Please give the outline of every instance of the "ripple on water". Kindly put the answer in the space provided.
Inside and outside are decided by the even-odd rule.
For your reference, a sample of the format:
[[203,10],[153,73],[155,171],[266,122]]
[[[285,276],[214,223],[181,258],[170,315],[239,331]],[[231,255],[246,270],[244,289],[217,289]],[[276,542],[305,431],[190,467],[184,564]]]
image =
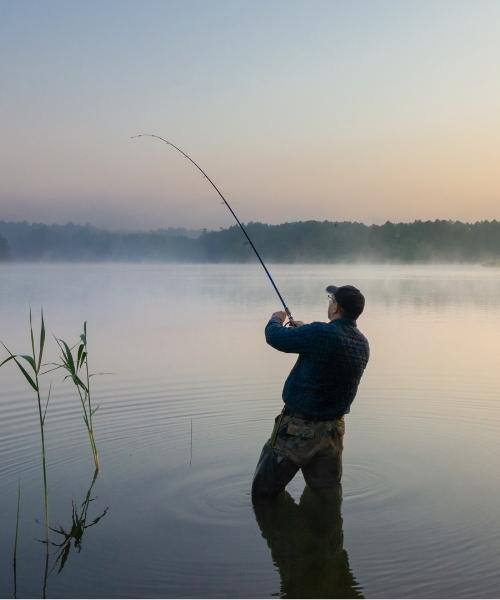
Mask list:
[[[184,469],[169,474],[169,485],[161,493],[165,495],[165,504],[170,512],[180,519],[201,524],[236,526],[248,519],[248,512],[251,506],[250,488],[251,476],[248,470],[238,471],[230,466],[225,467],[215,466],[205,466],[188,470]],[[342,484],[344,501],[350,503],[380,504],[390,501],[394,494],[388,483],[388,479],[379,472],[365,465],[357,464],[346,464]]]
[[344,463],[343,470],[342,485],[344,502],[371,502],[375,500],[380,501],[385,501],[391,497],[391,489],[388,482],[388,478],[381,473],[366,465]]
[[238,526],[248,520],[248,514],[251,506],[249,476],[247,471],[237,471],[230,467],[223,468],[219,466],[205,467],[201,469],[183,470],[169,478],[169,485],[163,492],[165,496],[167,509],[176,517],[190,522],[208,525]]

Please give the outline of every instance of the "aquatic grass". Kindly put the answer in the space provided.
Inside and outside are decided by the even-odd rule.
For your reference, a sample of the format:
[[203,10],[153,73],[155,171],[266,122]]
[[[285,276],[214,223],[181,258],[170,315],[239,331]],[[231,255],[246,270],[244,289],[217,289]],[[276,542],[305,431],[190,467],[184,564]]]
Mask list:
[[15,533],[13,549],[13,572],[14,586],[13,597],[17,599],[17,549],[18,545],[19,525],[20,506],[21,488],[19,481],[18,488],[17,501],[16,520]]
[[[40,429],[42,461],[43,483],[44,522],[45,528],[45,569],[44,574],[42,596],[46,598],[47,572],[49,560],[49,502],[47,468],[45,438],[45,422],[51,395],[51,387],[50,385],[46,400],[43,406],[41,395],[40,381],[42,362],[45,345],[46,334],[43,310],[41,310],[41,320],[39,337],[36,345],[33,327],[32,311],[30,307],[29,314],[30,335],[31,347],[31,354],[15,354],[8,348],[4,342],[0,341],[9,356],[0,363],[0,367],[11,361],[15,363],[27,382],[36,394]],[[26,368],[21,361],[28,363]]]
[[190,421],[190,456],[189,465],[191,468],[192,463],[193,449],[193,419],[191,416]]
[[[40,380],[42,361],[45,344],[45,325],[44,321],[43,310],[41,312],[41,321],[39,337],[37,341],[38,349],[36,347],[33,327],[32,312],[30,308],[29,317],[31,348],[31,354],[15,354],[6,346],[4,342],[0,342],[7,352],[9,356],[0,363],[0,367],[11,361],[15,363],[30,386],[35,391],[37,402],[39,419],[41,442],[43,481],[45,528],[46,539],[48,540],[49,532],[48,484],[47,479],[46,450],[45,443],[45,421],[50,398],[51,390],[50,386],[45,404],[43,405],[41,396],[40,385]],[[22,361],[27,362],[27,367],[23,366]]]
[[[71,348],[64,340],[55,338],[61,354],[61,363],[43,363],[46,338],[46,332],[43,309],[41,313],[39,336],[35,339],[32,312],[30,308],[29,321],[31,352],[24,354],[17,354],[11,351],[4,342],[0,341],[8,356],[0,363],[0,367],[10,363],[15,364],[30,387],[36,394],[40,429],[43,484],[43,492],[45,539],[40,540],[45,546],[45,562],[43,578],[42,597],[46,598],[49,571],[50,545],[57,545],[50,541],[49,530],[65,536],[66,541],[59,545],[61,550],[58,556],[61,570],[67,558],[72,539],[78,551],[81,546],[81,537],[85,529],[94,525],[106,514],[107,509],[90,523],[86,523],[88,506],[92,499],[90,495],[99,469],[99,463],[93,428],[93,417],[98,407],[92,407],[90,380],[93,374],[89,374],[87,336],[87,325],[84,321],[83,331],[77,344]],[[62,529],[54,529],[49,526],[49,502],[45,429],[46,418],[52,391],[52,384],[50,384],[46,398],[42,401],[40,378],[44,375],[62,367],[67,373],[65,379],[71,378],[78,391],[84,414],[84,418],[92,448],[95,467],[95,474],[86,498],[79,511],[73,502],[73,525],[67,533]],[[21,489],[19,484],[18,493],[15,533],[13,551],[14,596],[17,597],[17,551],[18,545]],[[43,371],[48,366],[54,367]]]
[[80,342],[71,347],[67,342],[59,338],[55,338],[60,351],[60,363],[53,363],[56,368],[61,368],[68,373],[63,379],[70,379],[76,387],[83,412],[83,418],[88,434],[95,467],[98,472],[100,466],[98,453],[94,435],[93,418],[99,406],[92,407],[90,380],[93,374],[89,374],[87,332],[87,324],[85,321],[83,327],[83,332],[80,336]]

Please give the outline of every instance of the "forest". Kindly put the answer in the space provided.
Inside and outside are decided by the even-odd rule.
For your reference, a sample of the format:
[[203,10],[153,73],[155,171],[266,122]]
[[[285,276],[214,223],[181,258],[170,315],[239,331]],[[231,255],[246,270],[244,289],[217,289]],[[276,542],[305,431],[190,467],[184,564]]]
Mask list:
[[[323,263],[357,261],[362,262],[390,262],[413,263],[417,262],[486,263],[500,261],[500,222],[495,220],[470,223],[449,220],[417,221],[406,223],[365,224],[357,222],[314,221],[310,220],[273,225],[250,221],[245,227],[264,260],[287,263],[294,262]],[[0,221],[0,261],[133,261],[188,262],[251,262],[257,259],[238,226],[213,231],[170,228],[137,232],[111,231],[87,225],[50,225],[38,223]]]

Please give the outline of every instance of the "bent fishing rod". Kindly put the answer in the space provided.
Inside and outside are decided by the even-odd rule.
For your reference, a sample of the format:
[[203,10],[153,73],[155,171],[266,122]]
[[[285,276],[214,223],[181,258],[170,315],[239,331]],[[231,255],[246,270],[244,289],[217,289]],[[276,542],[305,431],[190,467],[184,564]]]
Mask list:
[[264,262],[249,236],[245,228],[238,218],[237,216],[228,202],[215,184],[207,174],[191,157],[178,147],[169,141],[155,134],[139,134],[130,137],[134,139],[142,137],[151,137],[160,140],[175,149],[193,164],[202,174],[208,181],[216,191],[236,221],[251,246],[262,266],[270,281],[282,304],[291,326],[294,322],[291,313],[285,302]]

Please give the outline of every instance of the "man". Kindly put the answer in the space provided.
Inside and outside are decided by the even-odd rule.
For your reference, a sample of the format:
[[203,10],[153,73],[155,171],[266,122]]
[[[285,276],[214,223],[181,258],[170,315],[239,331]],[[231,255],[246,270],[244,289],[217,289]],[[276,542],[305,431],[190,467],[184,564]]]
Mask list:
[[266,342],[278,351],[300,354],[285,383],[282,396],[285,404],[283,411],[276,419],[273,433],[264,446],[256,470],[252,486],[252,498],[273,496],[281,492],[300,468],[308,486],[314,489],[333,488],[339,484],[342,473],[342,458],[344,427],[344,415],[348,413],[369,357],[369,348],[367,340],[357,327],[356,320],[364,309],[365,299],[358,289],[350,285],[338,287],[332,285],[325,288],[329,296],[328,323],[316,322],[306,325],[296,321],[291,328],[283,326],[287,314],[283,311],[274,312],[265,328]]

